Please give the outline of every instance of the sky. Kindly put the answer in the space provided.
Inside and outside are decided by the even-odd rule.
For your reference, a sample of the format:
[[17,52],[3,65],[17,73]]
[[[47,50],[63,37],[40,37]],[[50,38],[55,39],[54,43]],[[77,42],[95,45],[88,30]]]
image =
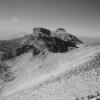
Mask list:
[[70,33],[74,35],[80,36],[95,37],[100,37],[100,0],[0,0],[0,37],[7,37],[12,34],[14,34],[17,32],[26,32],[31,33],[33,27],[42,27],[47,28],[52,30],[56,30],[56,28],[60,28],[58,27],[64,28]]

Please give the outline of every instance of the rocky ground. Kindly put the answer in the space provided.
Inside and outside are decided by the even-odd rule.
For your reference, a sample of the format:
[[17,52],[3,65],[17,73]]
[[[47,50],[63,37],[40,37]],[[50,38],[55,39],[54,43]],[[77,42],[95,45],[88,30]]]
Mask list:
[[[27,36],[28,38],[24,39],[23,41],[17,42],[20,46],[20,51],[24,46],[26,50],[22,51],[18,56],[16,52],[15,57],[11,57],[8,61],[9,56],[5,59],[1,59],[0,68],[0,100],[100,100],[100,46],[94,46],[96,47],[90,46],[85,44],[74,36],[66,33],[64,29],[61,28],[56,30],[57,31],[52,32],[52,36],[51,31],[43,29],[44,28],[34,28],[33,31],[34,34]],[[18,51],[19,48],[16,47]],[[17,41],[19,41],[18,38]]]

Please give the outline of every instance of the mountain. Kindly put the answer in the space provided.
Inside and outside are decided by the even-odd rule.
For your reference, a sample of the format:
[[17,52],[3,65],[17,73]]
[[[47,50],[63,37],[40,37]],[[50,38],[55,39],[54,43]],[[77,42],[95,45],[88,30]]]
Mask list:
[[[16,57],[1,61],[0,64],[0,100],[99,100],[100,98],[100,46],[97,46],[87,45],[81,41],[81,40],[74,36],[67,33],[65,34],[65,30],[60,28],[61,29],[56,31],[51,31],[47,29],[41,28],[35,27],[37,28],[33,28],[33,33],[24,37],[24,41],[23,38],[19,39],[20,40],[17,39],[21,49],[23,50],[23,45],[28,44],[28,48],[24,52],[17,56]],[[26,40],[33,40],[28,42]],[[59,32],[57,31],[60,31],[60,35],[58,34]],[[64,39],[64,36],[68,37]],[[72,49],[69,49],[71,45]],[[16,40],[15,38],[14,41]]]
[[38,27],[37,27],[33,29],[33,33],[28,35],[29,34],[27,34],[22,37],[12,39],[8,40],[1,40],[0,43],[0,51],[4,52],[3,53],[1,57],[1,60],[5,60],[8,59],[13,58],[20,55],[25,52],[26,52],[31,49],[32,49],[35,55],[36,52],[36,54],[39,53],[45,49],[47,49],[52,52],[66,52],[71,49],[76,48],[78,48],[78,44],[84,44],[84,43],[74,36],[70,34],[66,33],[66,30],[63,34],[63,32],[60,32],[62,30],[58,29],[60,34],[59,35],[57,31],[55,32],[51,32],[50,30]]

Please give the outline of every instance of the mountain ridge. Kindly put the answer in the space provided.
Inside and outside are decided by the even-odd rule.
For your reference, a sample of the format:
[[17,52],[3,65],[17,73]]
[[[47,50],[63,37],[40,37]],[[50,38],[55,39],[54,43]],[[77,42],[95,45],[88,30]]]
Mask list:
[[20,53],[16,57],[4,60],[0,62],[0,92],[0,100],[53,100],[67,100],[65,99],[72,100],[91,100],[100,96],[100,46],[96,46],[88,45],[84,43],[76,37],[68,33],[66,34],[65,35],[66,31],[65,30],[61,28],[51,32],[50,30],[38,27],[34,27],[36,28],[33,28],[33,33],[29,35],[26,35],[25,38],[22,38],[18,40],[19,45],[20,49],[18,49],[19,51],[25,49],[25,50]]
[[4,40],[0,41],[0,51],[4,52],[4,55],[3,53],[1,59],[8,59],[13,58],[25,52],[26,51],[27,53],[27,50],[32,49],[34,53],[38,52],[37,53],[41,52],[42,48],[43,50],[42,46],[46,49],[47,49],[52,52],[67,52],[69,48],[69,47],[74,48],[78,48],[77,45],[78,44],[84,44],[83,42],[74,36],[70,34],[66,33],[66,31],[65,30],[61,28],[57,29],[57,31],[52,33],[50,30],[39,27],[35,27],[34,29],[33,27],[33,33],[31,34],[27,34],[22,37],[18,38],[16,38],[9,40]]

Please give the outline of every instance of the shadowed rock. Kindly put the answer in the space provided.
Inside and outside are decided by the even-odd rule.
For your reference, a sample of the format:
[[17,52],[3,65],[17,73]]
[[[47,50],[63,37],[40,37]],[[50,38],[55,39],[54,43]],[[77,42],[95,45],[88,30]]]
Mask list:
[[73,43],[75,45],[79,44],[83,44],[83,42],[73,35],[66,32],[66,30],[62,28],[58,28],[55,33],[57,38],[62,39],[64,41]]
[[47,38],[43,37],[43,39],[48,47],[49,51],[57,53],[58,52],[62,52],[60,53],[65,52],[69,51],[68,50],[68,47],[76,47],[77,48],[75,45],[70,42],[66,42],[62,40],[55,37],[45,37]]
[[62,28],[57,29],[56,33],[55,31],[54,33],[47,29],[39,27],[35,27],[34,29],[33,27],[33,33],[28,35],[23,36],[23,37],[10,40],[4,40],[0,41],[0,51],[2,51],[4,53],[1,58],[1,60],[8,60],[15,57],[20,55],[26,52],[30,51],[30,49],[33,50],[33,55],[37,55],[38,54],[45,49],[46,49],[51,52],[58,53],[58,52],[61,53],[66,52],[71,49],[68,48],[78,48],[77,45],[77,44],[82,43],[84,43],[78,39],[74,36],[70,34],[69,34]]

